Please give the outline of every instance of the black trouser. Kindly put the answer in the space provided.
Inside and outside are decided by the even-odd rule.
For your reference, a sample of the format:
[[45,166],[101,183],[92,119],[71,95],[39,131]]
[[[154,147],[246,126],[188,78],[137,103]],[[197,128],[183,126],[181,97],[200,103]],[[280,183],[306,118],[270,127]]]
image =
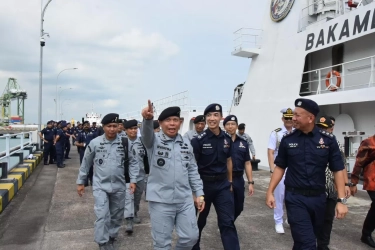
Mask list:
[[71,146],[69,141],[66,141],[65,144],[65,158],[68,158]]
[[362,231],[362,235],[366,237],[371,236],[372,233],[375,229],[375,191],[367,191],[372,201],[371,206],[366,217],[364,222]]
[[330,237],[332,229],[333,222],[335,214],[335,210],[337,202],[336,199],[328,198],[326,200],[325,214],[324,217],[324,222],[323,226],[319,232],[317,234],[317,238],[318,250],[323,249],[327,249],[328,246],[330,242]]
[[43,152],[44,159],[44,163],[48,163],[48,156],[49,158],[50,163],[53,162],[53,155],[54,151],[53,140],[46,140],[49,142],[44,142],[44,149],[43,147],[44,154]]

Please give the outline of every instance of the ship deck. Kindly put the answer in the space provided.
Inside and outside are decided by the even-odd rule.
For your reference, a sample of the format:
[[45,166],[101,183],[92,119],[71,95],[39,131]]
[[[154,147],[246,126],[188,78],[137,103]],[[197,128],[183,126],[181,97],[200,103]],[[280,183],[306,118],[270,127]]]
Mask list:
[[[66,161],[66,167],[58,170],[55,165],[39,165],[21,189],[0,216],[0,250],[6,250],[10,249],[25,250],[40,249],[44,250],[57,249],[99,249],[93,241],[95,214],[94,216],[92,189],[87,187],[85,195],[81,198],[77,195],[75,183],[79,166],[79,157],[74,147],[71,151],[71,159]],[[255,189],[254,197],[245,197],[245,209],[236,222],[237,229],[241,244],[241,249],[269,249],[282,250],[291,249],[293,244],[290,231],[286,226],[284,235],[277,235],[274,230],[273,212],[265,206],[265,194],[269,179],[269,172],[264,170],[254,171]],[[345,220],[334,220],[331,243],[331,249],[371,249],[359,241],[363,221],[368,210],[370,203],[367,193],[360,191],[358,195],[349,199],[349,213]],[[135,225],[133,236],[126,236],[124,222],[115,249],[140,250],[152,249],[152,241],[150,233],[150,222],[147,207],[147,202],[142,198],[140,216],[143,223]],[[223,250],[218,230],[215,211],[212,206],[207,224],[202,235],[201,249],[210,250]]]

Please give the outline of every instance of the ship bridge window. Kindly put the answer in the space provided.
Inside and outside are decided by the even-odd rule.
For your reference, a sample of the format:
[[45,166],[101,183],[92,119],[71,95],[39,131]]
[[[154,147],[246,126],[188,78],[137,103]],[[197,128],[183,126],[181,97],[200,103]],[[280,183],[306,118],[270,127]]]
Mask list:
[[234,106],[238,106],[242,97],[243,90],[245,83],[245,82],[238,85],[237,86],[234,90],[234,94],[232,103],[233,103]]

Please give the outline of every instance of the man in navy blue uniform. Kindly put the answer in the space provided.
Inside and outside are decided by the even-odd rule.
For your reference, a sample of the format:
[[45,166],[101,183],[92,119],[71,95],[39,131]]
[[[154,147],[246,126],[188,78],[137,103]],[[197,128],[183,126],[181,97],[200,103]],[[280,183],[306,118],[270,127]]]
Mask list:
[[[80,164],[82,164],[83,156],[84,158],[85,151],[90,142],[95,138],[96,138],[96,134],[90,130],[90,123],[86,120],[83,124],[83,131],[81,131],[78,135],[76,139],[75,145],[79,148],[80,160]],[[88,186],[88,185],[92,185],[93,179],[93,166],[91,166],[89,170],[87,181],[85,185]]]
[[69,123],[67,123],[67,128],[65,134],[65,147],[64,145],[65,153],[65,159],[72,159],[69,156],[71,146],[70,145],[70,139],[73,135],[73,131],[71,127],[71,124]]
[[288,168],[285,178],[285,201],[288,219],[291,229],[292,235],[294,242],[293,250],[317,250],[316,234],[321,230],[324,221],[324,216],[326,200],[325,187],[326,182],[325,171],[329,162],[329,169],[333,172],[338,195],[336,210],[336,218],[340,219],[345,217],[348,210],[346,204],[344,170],[344,165],[336,138],[331,134],[318,128],[315,124],[315,119],[319,111],[319,106],[312,100],[299,98],[295,100],[295,107],[293,118],[295,130],[282,138],[279,148],[278,155],[275,160],[275,168],[271,178],[266,198],[266,204],[271,208],[275,208],[276,205],[273,193],[277,185],[282,178],[286,168]]
[[208,128],[198,136],[192,139],[191,143],[198,166],[198,171],[203,182],[206,206],[200,214],[198,219],[199,239],[193,249],[200,250],[200,243],[201,233],[206,223],[212,202],[215,208],[218,218],[218,224],[224,249],[227,250],[240,250],[239,242],[236,228],[234,224],[234,204],[232,190],[232,162],[231,155],[232,141],[230,136],[220,129],[219,125],[222,118],[222,106],[218,104],[211,104],[204,111]]
[[96,122],[93,122],[92,124],[91,131],[96,134],[98,127],[97,129],[97,125]]
[[56,134],[54,142],[54,144],[56,148],[56,157],[57,167],[60,168],[64,168],[65,166],[63,163],[64,154],[65,138],[66,135],[65,134],[67,128],[65,122],[60,121],[57,125],[61,127],[56,130]]
[[229,115],[224,119],[223,124],[227,132],[231,137],[233,142],[232,146],[231,155],[233,167],[232,177],[233,181],[232,183],[234,198],[234,220],[236,220],[243,210],[244,206],[245,194],[245,185],[243,176],[245,170],[248,181],[248,192],[249,196],[252,196],[254,192],[254,187],[253,189],[254,182],[252,176],[252,166],[251,166],[249,149],[247,141],[243,138],[237,135],[236,133],[238,126],[238,121],[236,115]]
[[[49,165],[50,162],[52,165],[53,163],[53,146],[55,133],[53,127],[53,121],[48,121],[47,123],[47,127],[40,131],[39,134],[40,138],[42,139],[44,143],[44,149],[43,147],[44,154],[43,152],[44,158],[44,165]],[[49,157],[49,162],[48,161],[48,155]]]

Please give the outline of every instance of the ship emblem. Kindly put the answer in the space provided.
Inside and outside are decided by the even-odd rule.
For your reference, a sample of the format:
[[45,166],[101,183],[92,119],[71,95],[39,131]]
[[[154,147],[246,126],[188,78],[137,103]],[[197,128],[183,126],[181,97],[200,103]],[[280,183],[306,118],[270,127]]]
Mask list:
[[324,143],[324,141],[322,137],[319,141],[319,144],[323,145]]
[[292,7],[293,6],[294,0],[273,0],[271,1],[270,12],[271,18],[273,21],[278,22],[284,19],[288,14]]

